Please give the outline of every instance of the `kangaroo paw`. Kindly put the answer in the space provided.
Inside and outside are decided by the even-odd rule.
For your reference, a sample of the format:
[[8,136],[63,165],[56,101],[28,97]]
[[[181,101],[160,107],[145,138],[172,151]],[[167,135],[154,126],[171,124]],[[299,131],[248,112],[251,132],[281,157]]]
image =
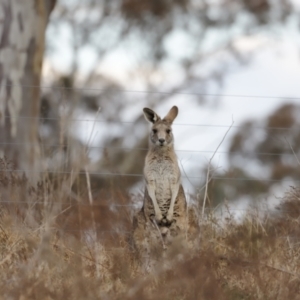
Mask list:
[[155,217],[155,221],[156,219],[157,224],[161,224],[163,220],[163,217],[161,213],[160,214],[156,214]]

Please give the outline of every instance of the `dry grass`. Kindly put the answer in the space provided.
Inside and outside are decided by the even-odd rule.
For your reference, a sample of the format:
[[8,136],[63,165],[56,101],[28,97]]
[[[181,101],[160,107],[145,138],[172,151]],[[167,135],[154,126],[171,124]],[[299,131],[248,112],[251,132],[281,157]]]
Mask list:
[[[54,183],[44,178],[36,188],[30,187],[26,179],[7,171],[9,166],[2,161],[0,179],[0,200],[1,204],[0,219],[0,299],[179,299],[273,299],[300,299],[300,191],[292,188],[279,207],[279,214],[262,217],[250,212],[243,222],[238,224],[230,216],[223,225],[214,215],[200,222],[200,234],[197,227],[198,221],[192,222],[188,240],[199,241],[193,249],[184,244],[175,246],[167,251],[168,261],[163,262],[160,257],[155,257],[158,261],[155,271],[148,273],[144,271],[136,255],[130,238],[132,213],[132,207],[122,206],[111,206],[112,202],[119,205],[130,204],[130,199],[124,191],[114,188],[100,191],[90,206],[87,193],[83,193],[79,196],[71,191],[67,177]],[[96,225],[92,222],[92,211]]]

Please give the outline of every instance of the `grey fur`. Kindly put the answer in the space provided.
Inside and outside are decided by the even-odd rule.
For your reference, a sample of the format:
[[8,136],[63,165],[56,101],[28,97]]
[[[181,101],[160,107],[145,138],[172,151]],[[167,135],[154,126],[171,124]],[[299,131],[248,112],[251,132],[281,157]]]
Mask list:
[[144,174],[146,185],[143,208],[134,219],[134,237],[135,243],[140,252],[147,253],[151,252],[151,247],[156,247],[163,238],[163,246],[170,243],[174,237],[180,238],[187,230],[187,205],[185,196],[181,181],[181,176],[177,158],[174,148],[174,139],[172,131],[172,124],[178,113],[178,108],[174,105],[166,116],[162,119],[152,110],[148,108],[144,108],[143,112],[145,117],[152,125],[149,137],[149,149],[145,159]]
[[144,174],[147,190],[152,202],[154,209],[156,222],[160,224],[164,223],[169,224],[173,221],[174,206],[175,202],[181,182],[181,176],[174,148],[174,139],[171,126],[178,113],[178,108],[174,105],[165,118],[161,120],[161,119],[155,112],[148,108],[144,108],[144,112],[145,118],[153,124],[151,129],[149,150],[145,159]]

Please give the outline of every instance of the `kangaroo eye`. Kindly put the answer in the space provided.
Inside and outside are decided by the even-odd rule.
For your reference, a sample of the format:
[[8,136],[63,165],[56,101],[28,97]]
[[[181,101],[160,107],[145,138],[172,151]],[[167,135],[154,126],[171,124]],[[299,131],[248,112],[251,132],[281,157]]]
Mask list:
[[168,134],[170,134],[171,130],[169,129],[167,129],[166,132]]
[[152,131],[155,135],[157,133],[157,129],[153,129]]

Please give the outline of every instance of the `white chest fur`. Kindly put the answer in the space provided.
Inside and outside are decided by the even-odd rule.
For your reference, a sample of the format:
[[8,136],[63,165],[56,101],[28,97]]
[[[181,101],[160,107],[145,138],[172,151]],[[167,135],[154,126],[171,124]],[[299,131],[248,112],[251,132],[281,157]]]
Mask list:
[[180,178],[180,174],[177,162],[176,163],[168,158],[160,158],[162,159],[157,159],[148,164],[145,165],[144,173],[146,181],[151,184],[151,183],[155,185],[155,194],[158,202],[164,202],[170,200],[171,194],[171,185],[179,182]]

